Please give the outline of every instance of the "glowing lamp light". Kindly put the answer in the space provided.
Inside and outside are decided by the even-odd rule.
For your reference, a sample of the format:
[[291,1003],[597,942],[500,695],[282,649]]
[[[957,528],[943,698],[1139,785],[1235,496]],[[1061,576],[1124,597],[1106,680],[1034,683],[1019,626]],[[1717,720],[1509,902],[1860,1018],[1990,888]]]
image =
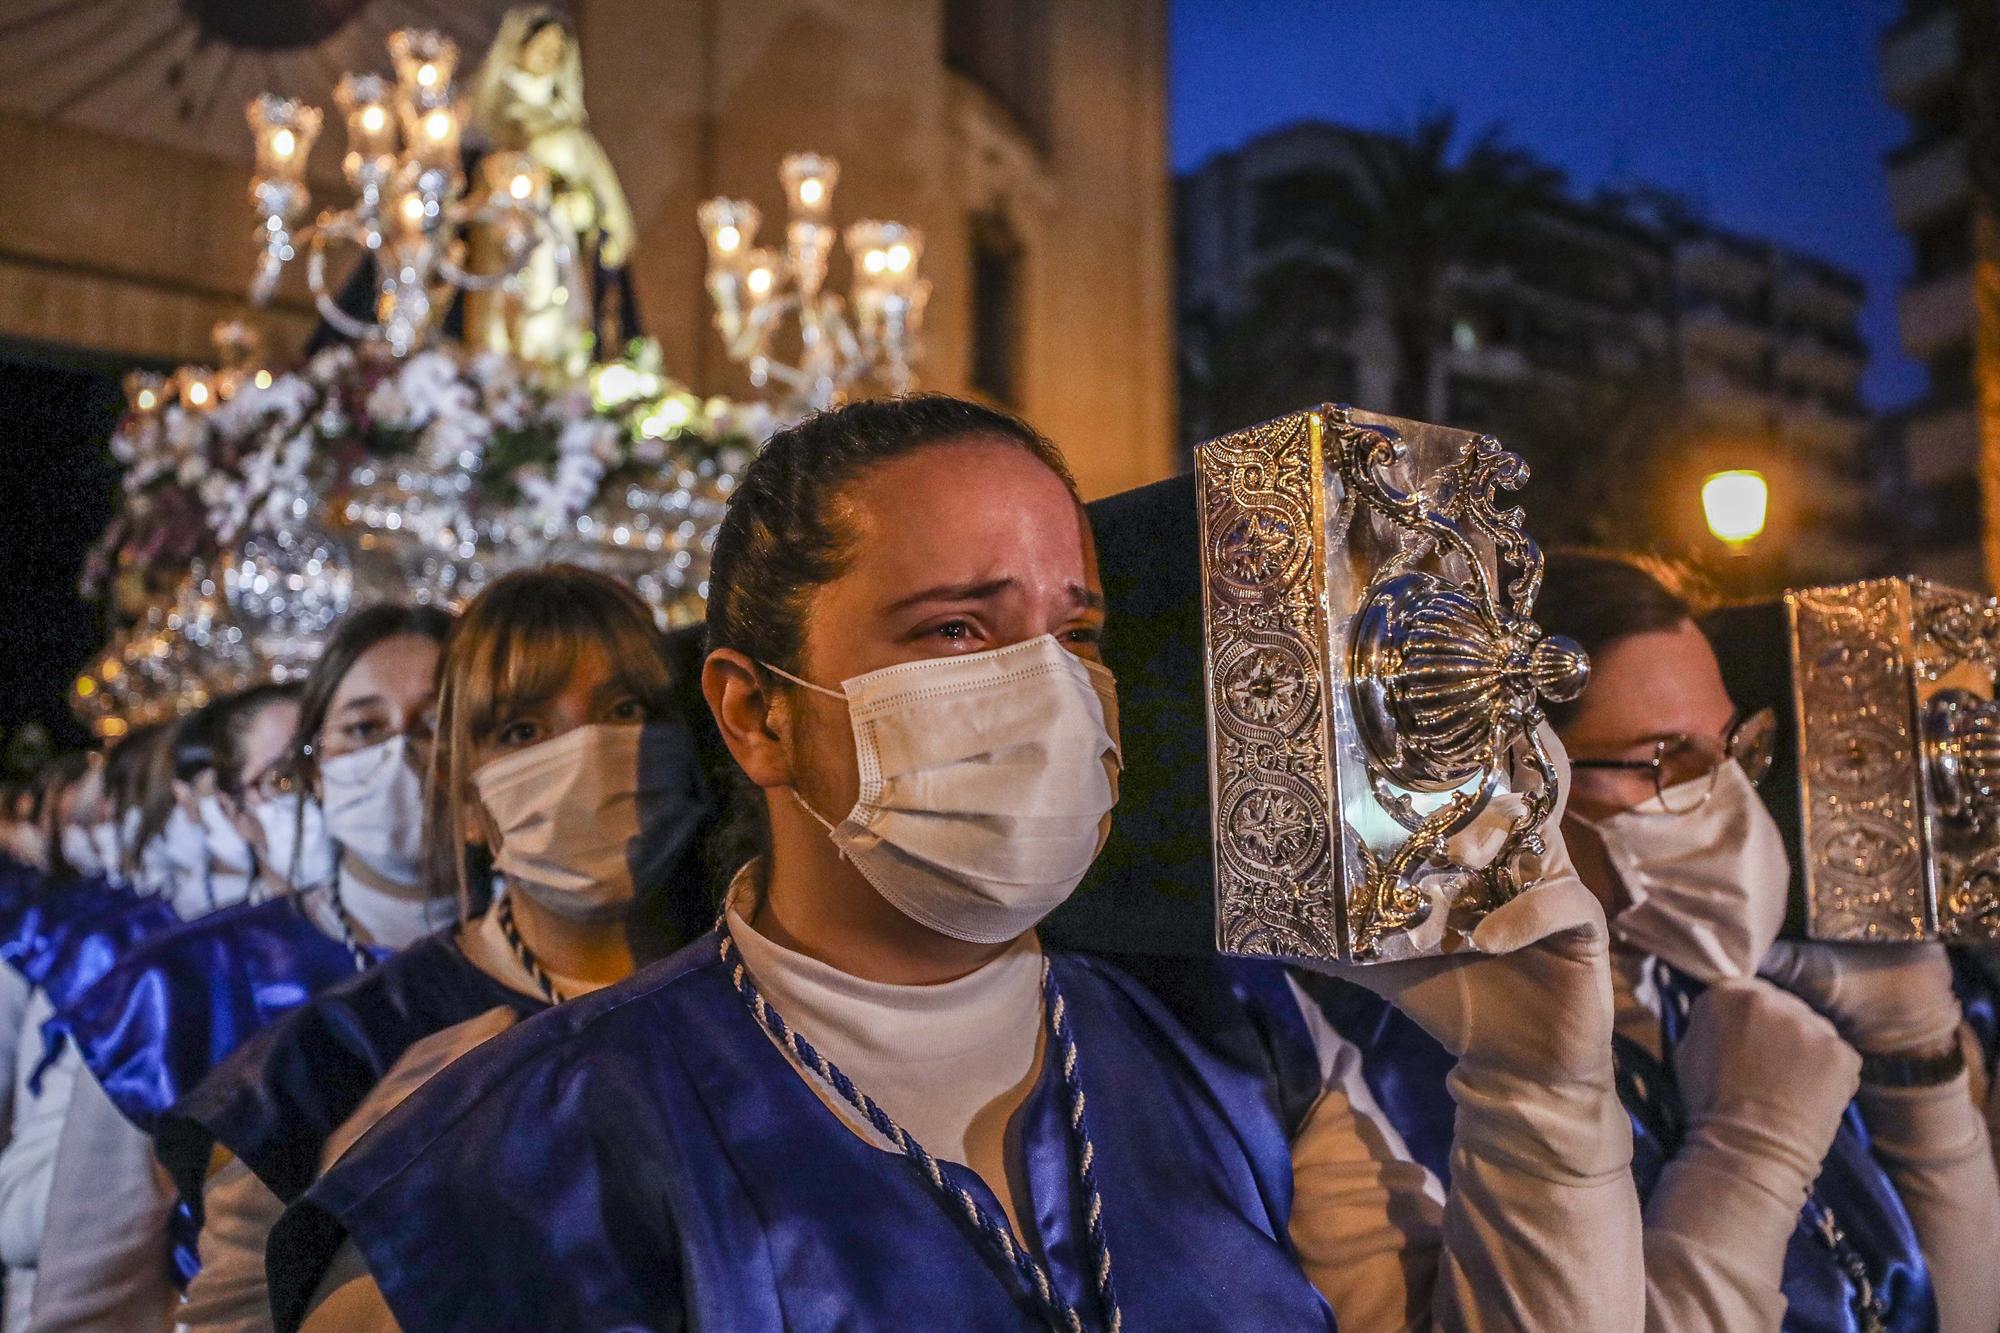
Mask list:
[[741,246],[742,238],[740,230],[732,225],[724,225],[717,230],[715,237],[715,246],[718,251],[725,253],[733,253]]
[[1746,545],[1764,532],[1769,510],[1769,486],[1763,474],[1754,470],[1731,470],[1716,473],[1706,478],[1701,489],[1702,508],[1709,530],[1717,539],[1733,549]]
[[770,267],[760,266],[750,270],[745,278],[745,283],[752,295],[763,296],[769,294],[774,284],[774,273]]
[[159,400],[158,395],[154,390],[147,389],[139,392],[136,398],[136,406],[143,411],[149,411],[158,405]]
[[359,119],[362,130],[369,134],[378,134],[387,128],[387,113],[381,105],[369,105],[362,109]]
[[255,386],[259,389],[268,389],[273,382],[271,374],[268,370],[260,369],[255,374],[253,378]]

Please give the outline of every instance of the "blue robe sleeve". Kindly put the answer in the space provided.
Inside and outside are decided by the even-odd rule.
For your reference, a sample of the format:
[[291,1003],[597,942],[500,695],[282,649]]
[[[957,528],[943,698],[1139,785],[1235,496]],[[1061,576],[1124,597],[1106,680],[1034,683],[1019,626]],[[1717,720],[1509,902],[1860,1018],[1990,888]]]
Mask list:
[[295,1201],[318,1175],[325,1144],[414,1043],[497,1007],[507,1007],[523,1018],[547,1005],[500,984],[474,966],[446,934],[421,940],[393,959],[333,986],[252,1038],[159,1119],[156,1152],[197,1218],[212,1151],[219,1144],[241,1161],[285,1203]]
[[679,1237],[664,1182],[677,1171],[674,1136],[658,1123],[635,1122],[630,1110],[650,1101],[644,1071],[632,1068],[618,1041],[576,1037],[601,1008],[593,995],[538,1015],[447,1067],[388,1116],[288,1209],[269,1241],[269,1271],[275,1327],[298,1329],[334,1251],[352,1237],[401,1327],[411,1330],[676,1329],[683,1327]]
[[150,1135],[159,1117],[253,1033],[334,982],[354,974],[354,961],[344,945],[320,932],[288,898],[228,908],[148,938],[82,994],[60,1016],[83,1061],[121,1113]]

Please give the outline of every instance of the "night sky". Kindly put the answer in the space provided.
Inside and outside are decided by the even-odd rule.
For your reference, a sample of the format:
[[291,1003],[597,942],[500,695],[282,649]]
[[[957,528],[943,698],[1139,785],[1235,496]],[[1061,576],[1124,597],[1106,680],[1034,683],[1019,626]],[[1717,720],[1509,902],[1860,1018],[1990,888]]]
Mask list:
[[1663,185],[1694,199],[1718,225],[1805,248],[1861,273],[1870,290],[1863,330],[1873,351],[1865,395],[1878,408],[1896,407],[1923,391],[1923,373],[1897,346],[1893,294],[1910,261],[1887,203],[1883,155],[1903,138],[1903,119],[1880,96],[1877,40],[1901,9],[1900,0],[1222,0],[1172,0],[1172,134],[1175,167],[1181,170],[1262,130],[1309,117],[1380,129],[1404,129],[1432,108],[1454,108],[1467,131],[1502,122],[1515,142],[1562,167],[1580,188],[1626,183]]

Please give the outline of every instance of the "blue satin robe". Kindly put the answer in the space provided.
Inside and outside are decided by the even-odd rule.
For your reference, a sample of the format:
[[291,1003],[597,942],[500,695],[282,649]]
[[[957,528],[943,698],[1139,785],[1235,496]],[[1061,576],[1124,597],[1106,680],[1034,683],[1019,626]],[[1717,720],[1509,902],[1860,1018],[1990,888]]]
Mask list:
[[42,879],[31,885],[22,885],[22,894],[13,904],[0,935],[0,959],[11,965],[35,986],[47,965],[45,957],[53,939],[73,921],[86,920],[137,900],[130,890],[101,874],[62,882]]
[[[356,960],[346,945],[321,931],[290,896],[228,907],[144,939],[52,1019],[45,1032],[58,1028],[77,1045],[81,1061],[125,1118],[148,1135],[155,1133],[160,1116],[253,1034],[329,986],[355,974]],[[195,1214],[182,1202],[168,1219],[172,1274],[183,1287],[198,1270]]]
[[356,960],[345,944],[321,931],[291,897],[232,906],[146,938],[56,1016],[119,1112],[144,1132],[154,1133],[158,1117],[255,1032],[332,984],[355,974]]
[[425,1038],[501,1006],[524,1018],[547,1007],[546,1002],[507,987],[472,964],[449,931],[420,940],[379,966],[334,985],[246,1042],[158,1120],[156,1151],[197,1221],[212,1151],[218,1144],[240,1160],[283,1202],[294,1201],[316,1178],[326,1143],[410,1047]]
[[1966,1020],[1974,1035],[1990,1082],[2000,1064],[2000,951],[1989,945],[1982,956],[1975,956],[1969,949],[1953,948],[1950,952],[1954,975],[1954,990],[1961,1003]]
[[[458,1061],[411,1097],[311,1188],[273,1233],[272,1253],[330,1255],[345,1234],[357,1243],[402,1327],[412,1333],[451,1329],[791,1330],[874,1329],[1022,1330],[1041,1326],[1014,1278],[904,1161],[858,1138],[787,1063],[733,989],[712,934],[622,984],[539,1015]],[[1255,1042],[1214,1045],[1197,1038],[1148,990],[1100,959],[1051,954],[1080,1052],[1108,1239],[1127,1329],[1331,1329],[1334,1318],[1290,1251],[1291,1158],[1276,1072],[1266,1058],[1242,1062]],[[1060,1077],[1052,1054],[1017,1118],[1023,1221],[1067,1299],[1097,1326]],[[271,1272],[278,1328],[296,1328],[322,1267]],[[998,1216],[998,1204],[974,1172],[946,1163],[947,1174]]]
[[[1359,986],[1316,977],[1306,984],[1335,1029],[1362,1049],[1366,1082],[1416,1158],[1448,1182],[1452,1104],[1444,1079],[1453,1064],[1449,1054],[1402,1013]],[[1832,1209],[1886,1306],[1890,1333],[1919,1333],[1936,1327],[1934,1294],[1914,1228],[1886,1172],[1872,1155],[1858,1108],[1850,1105],[1813,1190]],[[1633,1176],[1642,1201],[1648,1199],[1685,1136],[1685,1113],[1670,1065],[1624,1037],[1614,1037],[1619,1091],[1634,1130]],[[1787,1302],[1784,1333],[1859,1333],[1852,1283],[1818,1235],[1809,1204],[1789,1242],[1781,1283]],[[1664,983],[1663,1044],[1670,1057],[1699,984],[1669,976]]]

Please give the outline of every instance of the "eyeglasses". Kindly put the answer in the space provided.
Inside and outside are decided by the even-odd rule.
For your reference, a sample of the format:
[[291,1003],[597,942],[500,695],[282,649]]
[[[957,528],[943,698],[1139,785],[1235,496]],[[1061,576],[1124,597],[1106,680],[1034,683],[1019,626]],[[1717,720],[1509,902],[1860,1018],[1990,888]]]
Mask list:
[[1725,764],[1734,760],[1755,786],[1769,774],[1775,758],[1777,725],[1774,709],[1764,708],[1749,714],[1739,713],[1721,737],[1679,734],[1655,740],[1651,758],[1643,760],[1573,758],[1572,769],[1636,772],[1650,772],[1656,797],[1669,813],[1688,813],[1704,804],[1713,794],[1718,775]]
[[259,803],[275,800],[296,790],[297,785],[294,773],[288,762],[282,762],[267,768],[247,787],[246,795],[253,797]]

